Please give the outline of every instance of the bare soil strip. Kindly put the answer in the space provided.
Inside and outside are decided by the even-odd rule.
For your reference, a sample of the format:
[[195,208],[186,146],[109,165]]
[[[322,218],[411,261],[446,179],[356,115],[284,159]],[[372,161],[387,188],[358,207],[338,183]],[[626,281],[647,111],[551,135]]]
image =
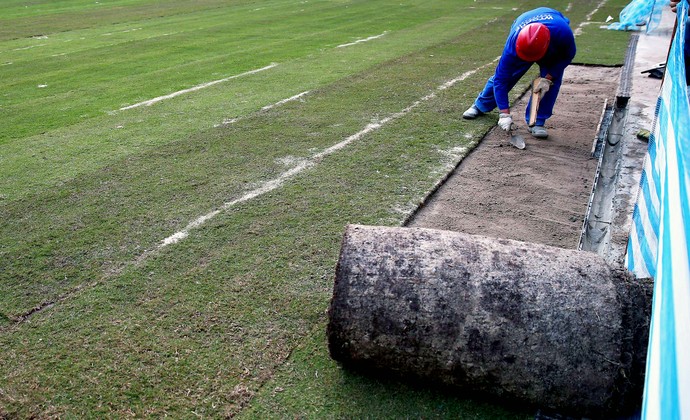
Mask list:
[[[572,249],[577,247],[589,199],[597,163],[590,155],[604,101],[614,99],[620,75],[620,68],[571,66],[567,69],[553,116],[546,124],[550,136],[545,140],[534,139],[528,132],[523,118],[527,94],[513,108],[514,119],[519,125],[517,132],[526,139],[527,149],[519,150],[509,145],[507,133],[494,128],[458,167],[455,172],[407,225],[463,232],[473,234],[531,242]],[[480,118],[498,118],[494,112]],[[471,120],[462,124],[473,124]]]

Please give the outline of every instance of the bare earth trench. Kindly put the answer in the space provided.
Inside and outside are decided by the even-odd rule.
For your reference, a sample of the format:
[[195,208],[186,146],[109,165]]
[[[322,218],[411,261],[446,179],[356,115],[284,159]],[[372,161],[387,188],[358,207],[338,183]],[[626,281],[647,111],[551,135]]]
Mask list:
[[[543,244],[570,249],[577,248],[598,162],[591,156],[592,144],[595,139],[605,100],[613,103],[619,82],[620,68],[568,66],[553,115],[546,123],[549,135],[547,139],[536,139],[529,134],[523,118],[528,95],[524,95],[512,108],[513,119],[518,125],[517,133],[523,135],[527,146],[523,151],[511,146],[506,133],[496,128],[492,129],[476,148],[460,164],[448,179],[410,221],[407,226],[439,229]],[[495,112],[479,118],[498,119]],[[472,120],[462,124],[474,124]]]

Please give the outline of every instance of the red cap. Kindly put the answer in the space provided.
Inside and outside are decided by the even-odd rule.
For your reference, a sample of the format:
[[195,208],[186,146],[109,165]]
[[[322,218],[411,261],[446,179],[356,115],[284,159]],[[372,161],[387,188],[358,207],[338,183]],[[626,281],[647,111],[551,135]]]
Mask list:
[[544,25],[540,23],[531,23],[521,29],[517,37],[516,46],[517,55],[523,60],[531,62],[535,62],[541,59],[545,54],[548,48],[550,40],[550,33],[548,28]]

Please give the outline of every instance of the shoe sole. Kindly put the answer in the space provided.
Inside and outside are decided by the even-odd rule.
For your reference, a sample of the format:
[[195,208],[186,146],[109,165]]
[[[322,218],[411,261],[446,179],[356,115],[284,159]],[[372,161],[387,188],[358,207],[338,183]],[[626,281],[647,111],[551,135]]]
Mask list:
[[484,113],[478,113],[480,114],[473,115],[469,115],[463,114],[463,119],[465,119],[470,120],[475,119],[480,116],[484,115]]
[[533,137],[543,139],[548,138],[548,133],[537,133],[531,132],[531,133]]

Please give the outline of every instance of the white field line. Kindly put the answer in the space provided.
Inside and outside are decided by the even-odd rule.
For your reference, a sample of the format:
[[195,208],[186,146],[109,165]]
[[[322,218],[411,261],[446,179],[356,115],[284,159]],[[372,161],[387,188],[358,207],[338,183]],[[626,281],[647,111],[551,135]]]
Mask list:
[[572,9],[573,3],[571,2],[570,4],[569,2],[565,10],[566,13],[571,11]]
[[282,186],[284,182],[318,163],[324,158],[342,149],[366,135],[377,130],[388,123],[406,115],[425,102],[435,98],[438,92],[443,91],[464,80],[486,67],[495,63],[500,57],[491,62],[472,70],[466,72],[454,79],[448,81],[441,85],[433,92],[416,101],[404,109],[377,122],[368,124],[365,128],[342,141],[316,154],[289,170],[281,174],[276,178],[265,182],[258,188],[248,192],[236,199],[225,203],[219,208],[199,217],[188,224],[185,228],[162,240],[156,249],[161,249],[169,245],[174,244],[186,238],[192,230],[201,226],[222,212],[226,211],[236,205],[250,200],[272,191]]
[[335,48],[341,48],[350,46],[358,44],[363,42],[367,42],[384,36],[389,32],[387,31],[386,31],[381,34],[373,36],[368,37],[368,38],[356,40],[356,41],[336,46]]
[[298,99],[308,94],[309,90],[304,92],[300,93],[289,98],[284,99],[274,104],[265,106],[260,109],[264,111],[274,108],[273,107],[282,105],[288,102],[290,102]]
[[120,111],[128,110],[142,106],[149,106],[155,103],[178,96],[184,94],[196,91],[237,78],[267,70],[277,66],[279,64],[273,63],[269,65],[258,69],[252,70],[225,78],[209,82],[186,89],[138,103],[120,108]]
[[43,47],[49,44],[38,44],[36,45],[29,46],[23,47],[21,47],[10,50],[11,51],[21,51],[28,50],[34,48]]
[[575,29],[574,34],[576,36],[578,36],[582,34],[584,26],[589,24],[592,18],[597,11],[606,4],[607,0],[602,0],[597,6],[596,8],[589,13],[586,17],[585,21],[581,22],[579,26]]
[[[299,99],[304,96],[310,93],[310,91],[305,91],[300,93],[289,98],[284,99],[270,105],[267,105],[261,108],[261,111],[265,111],[292,101]],[[236,118],[232,118],[223,120],[223,122],[219,124],[214,124],[214,128],[227,125],[232,124],[242,119],[242,117],[238,117]]]
[[224,119],[221,124],[214,124],[214,128],[227,125],[232,124],[240,120],[241,118],[239,117],[237,118]]
[[140,27],[141,28],[135,28],[123,30],[112,32],[100,34],[100,36],[110,36],[116,34],[133,32],[136,31],[144,29]]

